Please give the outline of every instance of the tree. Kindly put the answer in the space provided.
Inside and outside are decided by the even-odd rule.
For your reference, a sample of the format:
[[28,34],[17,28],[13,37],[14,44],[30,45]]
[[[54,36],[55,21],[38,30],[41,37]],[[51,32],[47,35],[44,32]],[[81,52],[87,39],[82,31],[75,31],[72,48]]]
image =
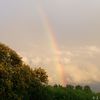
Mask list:
[[32,99],[37,100],[39,100],[39,95],[42,95],[42,83],[47,83],[47,77],[48,77],[46,73],[43,69],[39,68],[40,69],[36,69],[33,71],[34,70],[29,67],[31,66],[29,66],[24,63],[23,62],[21,58],[15,51],[11,49],[7,46],[1,43],[0,44],[0,100],[34,100]]
[[82,86],[78,85],[74,88],[77,90],[82,90],[84,88]]
[[15,51],[11,49],[7,46],[1,43],[0,44],[0,63],[3,63],[10,66],[11,67],[15,67],[20,65],[21,66],[23,62],[22,62],[21,58]]
[[90,87],[87,85],[85,86],[84,87],[84,91],[89,93],[90,92],[92,91]]
[[66,88],[69,89],[73,90],[74,88],[74,86],[72,85],[67,85]]
[[48,82],[48,76],[45,70],[40,67],[39,68],[35,68],[33,72],[33,76],[43,84],[47,84]]
[[94,96],[99,98],[97,99],[100,99],[100,93],[93,93],[89,86],[84,86],[84,89],[82,86],[78,85],[74,87],[73,85],[68,85],[65,87],[64,87],[60,85],[56,85],[52,86],[47,84],[48,82],[48,76],[45,70],[40,67],[39,68],[31,69],[29,65],[27,65],[22,61],[20,56],[13,50],[3,44],[0,43],[0,100],[92,100],[93,95]]

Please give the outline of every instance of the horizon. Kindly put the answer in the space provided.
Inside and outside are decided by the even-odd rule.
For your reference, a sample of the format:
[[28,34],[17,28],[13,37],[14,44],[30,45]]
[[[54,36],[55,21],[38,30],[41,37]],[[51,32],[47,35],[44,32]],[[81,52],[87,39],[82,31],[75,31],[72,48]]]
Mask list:
[[47,0],[42,1],[38,0],[23,0],[11,1],[4,0],[0,1],[0,23],[0,41],[16,51],[19,55],[23,57],[23,61],[28,64],[33,68],[37,66],[43,67],[47,72],[49,76],[50,85],[51,84],[76,84],[85,85],[83,84],[89,85],[94,89],[97,91],[100,91],[100,82],[99,78],[100,74],[99,72],[100,68],[100,61],[99,63],[100,55],[100,1],[98,0],[75,0],[77,1],[71,0],[53,0],[45,1]]

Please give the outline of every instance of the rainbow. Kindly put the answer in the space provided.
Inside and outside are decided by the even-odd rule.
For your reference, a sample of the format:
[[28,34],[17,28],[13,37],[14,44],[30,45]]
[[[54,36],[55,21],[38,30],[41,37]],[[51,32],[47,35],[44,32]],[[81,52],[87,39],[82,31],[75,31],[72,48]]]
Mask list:
[[65,86],[67,82],[66,81],[65,72],[64,71],[64,67],[62,63],[60,61],[60,57],[58,53],[56,52],[60,51],[59,47],[58,47],[56,38],[55,33],[50,23],[49,19],[46,14],[45,11],[44,11],[42,6],[38,3],[37,8],[37,9],[39,13],[39,15],[42,21],[44,29],[48,36],[48,40],[49,38],[51,48],[53,48],[53,55],[54,53],[53,58],[55,62],[54,65],[56,67],[57,73],[57,77],[59,78],[60,82],[61,85]]

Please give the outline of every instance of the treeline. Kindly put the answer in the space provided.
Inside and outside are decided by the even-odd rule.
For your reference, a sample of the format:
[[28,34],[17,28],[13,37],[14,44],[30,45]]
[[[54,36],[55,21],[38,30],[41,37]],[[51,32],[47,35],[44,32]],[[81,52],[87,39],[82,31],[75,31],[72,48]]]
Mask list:
[[89,86],[85,86],[83,87],[79,85],[76,86],[68,85],[65,87],[64,87],[60,85],[53,85],[55,86],[48,85],[48,76],[45,70],[39,67],[40,68],[31,69],[30,66],[26,65],[22,60],[22,59],[15,51],[11,49],[7,46],[1,43],[0,44],[0,100],[100,100],[100,93],[94,93]]
[[45,91],[46,93],[43,94],[46,94],[47,92],[47,97],[45,100],[100,100],[100,93],[99,95],[95,93],[91,90],[89,86],[85,86],[83,87],[79,85],[75,86],[75,87],[71,85],[67,85],[66,87],[62,87],[61,85],[56,85],[54,86],[47,86]]

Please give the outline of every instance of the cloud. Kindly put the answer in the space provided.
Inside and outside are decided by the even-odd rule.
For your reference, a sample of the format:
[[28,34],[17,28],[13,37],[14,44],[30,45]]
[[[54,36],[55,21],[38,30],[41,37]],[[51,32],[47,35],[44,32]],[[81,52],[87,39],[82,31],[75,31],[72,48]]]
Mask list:
[[32,58],[31,61],[33,64],[37,64],[41,63],[42,59],[39,57],[35,57],[37,58]]
[[68,77],[68,82],[72,83],[81,84],[87,84],[96,82],[100,82],[99,77],[100,76],[99,69],[98,67],[91,65],[83,67],[82,65],[81,67],[78,65],[68,65],[68,67],[66,67],[66,77]]
[[99,48],[96,46],[89,46],[87,47],[90,51],[95,52],[99,52],[100,54],[100,48]]
[[96,46],[87,46],[87,50],[90,56],[97,55],[95,54],[100,54],[100,48]]
[[[100,82],[99,78],[100,74],[99,72],[100,68],[99,66],[100,52],[100,47],[96,46],[87,45],[85,46],[73,47],[73,48],[68,47],[60,50],[56,55],[58,55],[59,59],[59,62],[61,62],[64,68],[66,78],[68,83],[79,84],[93,84],[93,83],[95,84]],[[58,76],[56,75],[60,73],[57,72],[56,65],[55,67],[54,63],[56,60],[52,55],[52,54],[47,55],[49,54],[46,52],[45,51],[45,55],[39,54],[37,57],[31,50],[30,54],[31,53],[30,55],[29,52],[25,52],[21,53],[23,54],[23,60],[29,64],[34,67],[34,66],[38,66],[38,65],[42,67],[47,70],[49,76],[49,80],[50,84],[59,83],[60,85],[60,81]]]

